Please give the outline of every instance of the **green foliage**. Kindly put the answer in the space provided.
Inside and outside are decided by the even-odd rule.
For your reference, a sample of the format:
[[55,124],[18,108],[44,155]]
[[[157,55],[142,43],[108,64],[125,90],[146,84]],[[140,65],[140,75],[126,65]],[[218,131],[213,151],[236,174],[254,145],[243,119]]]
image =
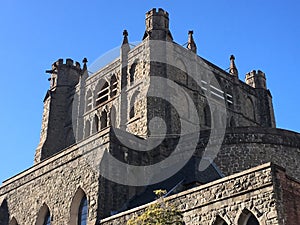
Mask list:
[[183,218],[182,220],[183,217],[180,211],[174,206],[170,204],[164,200],[163,195],[167,193],[166,192],[165,190],[156,190],[154,192],[158,198],[158,200],[157,201],[146,208],[145,212],[140,215],[141,216],[134,217],[127,221],[127,225],[163,225],[167,224],[178,225],[184,225]]

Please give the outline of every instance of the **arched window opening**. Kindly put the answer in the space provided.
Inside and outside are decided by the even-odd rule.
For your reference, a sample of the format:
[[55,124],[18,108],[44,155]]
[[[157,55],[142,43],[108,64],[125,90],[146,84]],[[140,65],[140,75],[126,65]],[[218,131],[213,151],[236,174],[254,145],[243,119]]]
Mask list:
[[211,126],[211,113],[209,105],[207,104],[204,109],[204,125],[210,128]]
[[96,91],[97,89],[96,98],[96,106],[97,106],[105,102],[109,99],[109,86],[108,82],[103,81],[99,81],[101,82],[97,85]]
[[130,75],[130,84],[132,84],[134,82],[135,78],[136,69],[137,65],[137,62],[134,62],[131,66],[129,71]]
[[88,119],[85,123],[84,137],[86,138],[90,136],[90,132],[91,128],[90,122]]
[[233,115],[230,120],[230,122],[229,126],[232,127],[236,127],[235,121]]
[[87,197],[84,191],[80,188],[78,188],[72,200],[71,206],[70,209],[70,225],[85,225],[87,224],[88,212],[88,202]]
[[245,209],[242,212],[238,221],[238,225],[260,225],[257,219],[249,210]]
[[4,199],[0,206],[0,224],[8,224],[9,220],[9,212],[7,203],[6,199]]
[[215,225],[228,225],[228,223],[223,219],[219,216],[218,215],[214,223],[212,224]]
[[103,129],[108,126],[107,119],[107,114],[106,110],[103,110],[100,118],[100,129]]
[[92,133],[95,133],[99,131],[99,119],[98,115],[95,114],[93,120]]
[[248,220],[246,225],[259,225],[259,223],[255,216],[252,214],[251,215]]
[[110,125],[114,127],[116,127],[116,109],[113,105],[111,108],[110,115]]
[[16,221],[15,217],[13,217],[9,224],[10,225],[18,225],[17,220]]
[[86,111],[90,111],[92,108],[93,101],[92,94],[91,90],[88,90],[86,97]]
[[39,211],[38,216],[36,221],[36,225],[51,225],[51,214],[49,209],[47,205],[45,204],[44,204]]
[[188,84],[188,80],[187,71],[186,67],[183,61],[179,59],[176,62],[176,66],[179,70],[177,71],[175,75],[174,80],[179,82],[183,84]]
[[51,225],[51,220],[50,213],[48,210],[48,212],[44,220],[44,221],[43,225]]
[[114,73],[112,77],[111,76],[110,87],[110,97],[113,97],[117,95],[118,87],[118,82],[116,77]]
[[88,202],[86,196],[84,196],[81,200],[78,213],[78,225],[85,225],[87,224],[88,212]]
[[245,113],[245,115],[252,120],[255,120],[255,113],[254,106],[253,102],[250,97],[247,97],[245,104],[245,109],[244,107]]
[[139,93],[137,92],[135,92],[132,96],[131,98],[130,105],[129,118],[131,119],[135,117],[136,111],[136,104],[137,98]]

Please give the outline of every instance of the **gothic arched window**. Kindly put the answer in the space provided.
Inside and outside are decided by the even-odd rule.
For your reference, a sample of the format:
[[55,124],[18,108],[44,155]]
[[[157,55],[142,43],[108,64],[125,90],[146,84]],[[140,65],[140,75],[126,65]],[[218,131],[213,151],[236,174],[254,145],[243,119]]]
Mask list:
[[131,119],[135,117],[136,111],[136,107],[135,107],[137,99],[139,93],[136,91],[132,96],[130,101],[130,105],[129,118]]
[[78,213],[78,225],[85,225],[87,224],[88,210],[88,202],[86,197],[85,194],[81,200]]
[[91,90],[88,90],[86,98],[86,111],[88,111],[92,109],[93,101],[92,93]]
[[36,222],[36,225],[51,225],[51,214],[49,209],[48,206],[44,203],[42,207],[40,208]]
[[257,219],[249,210],[245,209],[242,212],[238,221],[238,225],[260,225]]
[[223,219],[219,216],[218,215],[214,223],[212,224],[215,225],[228,225],[224,219]]
[[116,77],[114,73],[112,77],[111,76],[110,85],[110,97],[113,97],[117,95],[118,86],[118,82]]
[[137,61],[135,61],[131,66],[129,71],[130,75],[130,84],[132,84],[134,82],[135,78],[136,69],[137,65]]
[[97,106],[105,102],[109,99],[109,86],[108,82],[104,81],[106,80],[101,80],[98,84],[96,88],[96,106]]
[[107,114],[106,110],[103,110],[100,118],[100,129],[102,129],[108,126],[107,119]]
[[16,219],[14,218],[16,217],[13,217],[9,224],[10,225],[18,225],[18,223]]
[[204,109],[204,125],[210,127],[211,125],[211,113],[209,105],[207,104]]
[[51,225],[51,220],[50,213],[49,210],[45,217],[43,225]]

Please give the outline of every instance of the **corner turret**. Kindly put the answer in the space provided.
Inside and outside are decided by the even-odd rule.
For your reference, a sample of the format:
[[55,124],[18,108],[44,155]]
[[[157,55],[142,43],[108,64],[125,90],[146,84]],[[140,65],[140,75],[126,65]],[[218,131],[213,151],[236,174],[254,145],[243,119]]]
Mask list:
[[147,12],[146,15],[146,30],[143,39],[144,41],[145,39],[154,40],[173,41],[173,38],[169,29],[169,13],[160,8],[158,10],[154,8],[153,9]]
[[253,87],[254,88],[258,88],[267,89],[266,82],[266,78],[265,73],[259,70],[257,72],[254,70],[252,70],[252,71],[246,74],[245,82],[249,85]]
[[37,147],[35,157],[35,163],[39,162],[47,158],[74,143],[75,143],[75,137],[73,129],[72,113],[73,109],[73,103],[75,92],[75,88],[83,74],[83,70],[81,68],[79,63],[75,62],[71,59],[67,59],[64,64],[63,59],[60,59],[52,64],[52,69],[45,72],[51,74],[50,81],[50,87],[44,99],[44,108],[42,122],[42,126],[39,146]]

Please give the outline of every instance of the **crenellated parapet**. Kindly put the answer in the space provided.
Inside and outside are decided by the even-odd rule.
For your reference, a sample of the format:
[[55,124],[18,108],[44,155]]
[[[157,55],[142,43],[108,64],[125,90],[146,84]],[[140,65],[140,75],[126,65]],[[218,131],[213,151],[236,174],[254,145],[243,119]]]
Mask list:
[[267,89],[266,82],[266,78],[265,73],[259,70],[252,70],[252,71],[246,74],[246,78],[245,79],[246,83],[254,88],[258,88]]

